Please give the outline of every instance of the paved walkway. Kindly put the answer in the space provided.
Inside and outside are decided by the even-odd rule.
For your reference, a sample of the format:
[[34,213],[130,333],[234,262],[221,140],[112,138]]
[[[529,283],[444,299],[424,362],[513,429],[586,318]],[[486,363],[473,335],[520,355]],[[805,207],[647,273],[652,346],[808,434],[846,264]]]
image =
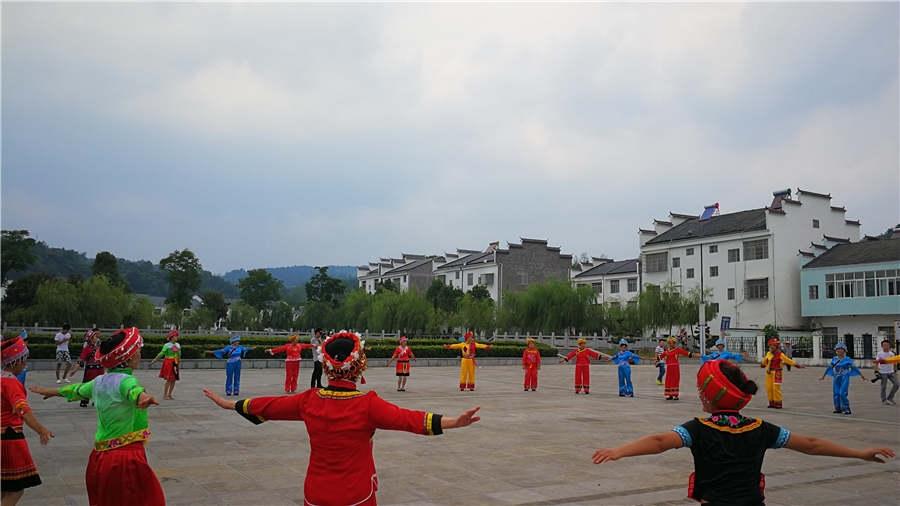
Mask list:
[[[572,394],[573,365],[547,365],[541,373],[538,393],[521,391],[522,373],[518,367],[500,366],[479,368],[477,393],[457,392],[458,369],[447,367],[414,368],[407,393],[396,392],[393,368],[374,368],[367,373],[368,384],[363,389],[375,389],[385,398],[404,407],[455,415],[467,408],[481,404],[483,420],[474,426],[431,438],[381,430],[375,435],[375,455],[381,488],[377,495],[380,504],[534,504],[697,504],[684,499],[693,461],[687,449],[596,466],[588,461],[595,448],[613,446],[652,432],[664,431],[701,413],[693,382],[698,363],[690,360],[683,368],[681,402],[664,402],[652,365],[633,367],[637,398],[625,399],[617,397],[615,367],[605,364],[592,367],[593,393],[589,396]],[[269,422],[255,427],[234,413],[215,408],[199,391],[204,386],[223,388],[224,371],[187,371],[176,391],[176,399],[151,408],[150,421],[153,438],[147,446],[150,461],[160,479],[170,505],[238,504],[243,505],[301,504],[309,447],[304,424],[293,422]],[[880,405],[877,385],[854,380],[851,387],[852,416],[831,415],[831,383],[816,381],[824,369],[814,368],[786,373],[784,411],[767,410],[764,392],[744,411],[801,433],[827,437],[852,446],[888,445],[900,451],[900,408]],[[895,500],[900,471],[897,460],[884,465],[825,457],[810,457],[787,450],[769,451],[765,464],[768,505],[829,504],[888,504]],[[40,446],[33,432],[25,431],[44,484],[27,492],[21,505],[88,505],[83,477],[95,427],[94,410],[56,399],[45,401],[30,397],[38,419],[58,435],[47,447]],[[244,370],[242,394],[250,396],[279,394],[283,384],[282,370]],[[136,376],[159,398],[164,384],[153,371],[140,370]],[[29,384],[53,386],[53,372],[38,371],[28,375]],[[762,370],[751,364],[744,370],[762,385]],[[300,384],[309,380],[308,362],[303,362]]]

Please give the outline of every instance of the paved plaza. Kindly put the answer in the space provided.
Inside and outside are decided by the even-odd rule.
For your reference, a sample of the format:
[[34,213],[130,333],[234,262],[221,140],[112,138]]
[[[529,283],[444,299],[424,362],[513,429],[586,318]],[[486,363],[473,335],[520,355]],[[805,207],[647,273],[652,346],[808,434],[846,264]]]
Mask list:
[[[662,455],[632,458],[598,466],[588,461],[595,448],[614,446],[649,433],[664,431],[701,413],[694,380],[698,362],[690,359],[683,367],[681,402],[666,402],[654,380],[657,369],[643,365],[632,368],[637,398],[618,398],[615,367],[605,364],[592,366],[592,395],[573,395],[574,366],[549,364],[540,373],[540,391],[523,393],[521,368],[513,366],[485,366],[478,369],[478,392],[462,393],[457,391],[458,370],[450,367],[413,367],[407,393],[397,392],[393,368],[372,367],[362,390],[376,389],[383,398],[407,408],[428,410],[454,416],[470,407],[481,405],[482,422],[434,438],[381,430],[375,434],[375,458],[381,488],[377,495],[380,504],[465,505],[514,504],[697,504],[685,498],[692,461],[689,449],[674,450]],[[268,422],[256,427],[235,413],[216,408],[202,395],[201,386],[223,390],[224,370],[186,370],[173,399],[150,409],[151,440],[147,446],[149,459],[161,482],[169,504],[302,505],[303,482],[308,462],[309,445],[305,427],[301,422]],[[854,380],[851,387],[852,416],[832,415],[830,378],[819,383],[823,368],[786,372],[784,411],[767,410],[764,391],[743,411],[803,434],[827,437],[854,447],[886,445],[900,450],[900,408],[881,405],[877,385]],[[895,502],[900,470],[897,459],[883,465],[860,461],[808,456],[784,449],[769,451],[763,470],[767,477],[767,505],[830,504],[886,504]],[[88,505],[83,476],[96,427],[94,411],[57,398],[45,401],[30,393],[30,400],[39,420],[57,435],[45,448],[27,428],[29,444],[44,484],[26,493],[21,505]],[[283,385],[283,370],[243,370],[242,397],[279,394]],[[160,400],[163,384],[154,371],[140,370],[136,376]],[[53,386],[53,371],[36,371],[28,375],[29,385]],[[751,363],[744,370],[762,386],[762,369]],[[309,381],[309,361],[302,362],[301,385]]]

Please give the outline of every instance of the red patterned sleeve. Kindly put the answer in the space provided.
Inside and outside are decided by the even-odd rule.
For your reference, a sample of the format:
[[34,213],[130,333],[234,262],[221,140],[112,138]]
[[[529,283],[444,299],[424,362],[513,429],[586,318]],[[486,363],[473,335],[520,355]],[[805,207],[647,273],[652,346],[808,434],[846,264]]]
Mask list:
[[370,395],[369,418],[371,423],[379,429],[405,431],[425,435],[437,435],[442,433],[441,422],[442,415],[420,411],[409,410],[401,408],[382,399],[372,391]]
[[676,350],[679,355],[691,357],[692,353],[679,347]]
[[587,348],[586,353],[593,359],[599,359],[600,357],[600,355],[596,352],[592,350],[588,349]]
[[10,406],[12,406],[12,411],[20,415],[30,411],[30,407],[27,401],[27,394],[22,384],[17,380],[11,381],[3,381],[3,396],[7,398]]
[[568,361],[575,357],[576,353],[577,350],[574,350],[568,354],[565,358]]
[[401,348],[397,347],[394,352],[391,358],[392,359],[398,358],[397,357],[400,351],[400,349]]
[[271,397],[261,397],[238,400],[235,405],[235,410],[242,416],[255,424],[260,424],[267,420],[303,420],[305,402],[309,392],[305,392],[298,395]]

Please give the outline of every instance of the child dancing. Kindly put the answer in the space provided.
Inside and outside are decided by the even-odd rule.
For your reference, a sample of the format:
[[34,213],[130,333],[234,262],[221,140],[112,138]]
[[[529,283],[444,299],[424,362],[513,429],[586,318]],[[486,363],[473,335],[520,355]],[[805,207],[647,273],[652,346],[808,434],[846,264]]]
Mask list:
[[159,353],[150,363],[151,365],[161,358],[163,358],[163,363],[158,377],[165,379],[166,383],[164,389],[164,399],[173,399],[173,395],[176,382],[180,379],[180,369],[179,365],[182,353],[180,344],[178,344],[179,332],[173,329],[167,336],[168,342],[164,345]]
[[295,393],[297,390],[297,385],[299,373],[302,350],[308,348],[315,348],[315,344],[302,344],[298,342],[298,335],[294,334],[289,337],[289,343],[279,347],[275,348],[266,349],[265,352],[271,355],[282,352],[286,353],[285,366],[285,393]]
[[699,395],[703,408],[711,416],[704,418],[698,417],[674,428],[669,432],[651,435],[618,447],[596,450],[591,459],[596,464],[613,461],[626,457],[655,454],[682,447],[690,448],[694,462],[694,471],[689,478],[688,497],[702,503],[713,505],[757,506],[764,505],[765,476],[761,472],[765,452],[769,449],[787,448],[806,454],[853,458],[882,463],[885,458],[895,456],[891,448],[875,447],[864,450],[852,449],[820,438],[801,435],[762,420],[744,416],[738,411],[748,404],[757,387],[753,381],[747,379],[737,366],[723,360],[710,360],[702,366],[697,376]]
[[410,370],[410,357],[413,361],[417,360],[411,349],[407,345],[407,339],[404,335],[399,340],[399,345],[395,350],[391,358],[385,366],[390,366],[392,361],[397,360],[396,367],[396,374],[398,381],[397,391],[406,391],[406,385]]

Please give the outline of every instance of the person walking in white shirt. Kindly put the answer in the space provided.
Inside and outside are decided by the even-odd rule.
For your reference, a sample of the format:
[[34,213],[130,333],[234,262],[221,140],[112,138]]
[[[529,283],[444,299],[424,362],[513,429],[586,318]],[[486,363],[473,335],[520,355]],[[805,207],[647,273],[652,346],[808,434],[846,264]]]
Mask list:
[[[897,364],[881,364],[875,363],[874,367],[881,381],[880,394],[882,403],[886,405],[896,405],[894,397],[900,386],[895,369]],[[896,355],[891,350],[890,341],[884,339],[881,343],[882,349],[877,355],[876,359],[885,359]],[[892,383],[892,387],[889,394],[886,394],[888,381]]]
[[[70,328],[70,324],[64,324],[60,332],[55,335],[55,342],[57,346],[56,353],[56,383],[59,384],[64,380],[68,383],[72,383],[67,377],[73,364],[69,350],[69,343],[71,339]],[[60,375],[60,371],[62,363],[65,363],[65,369],[61,380]]]

